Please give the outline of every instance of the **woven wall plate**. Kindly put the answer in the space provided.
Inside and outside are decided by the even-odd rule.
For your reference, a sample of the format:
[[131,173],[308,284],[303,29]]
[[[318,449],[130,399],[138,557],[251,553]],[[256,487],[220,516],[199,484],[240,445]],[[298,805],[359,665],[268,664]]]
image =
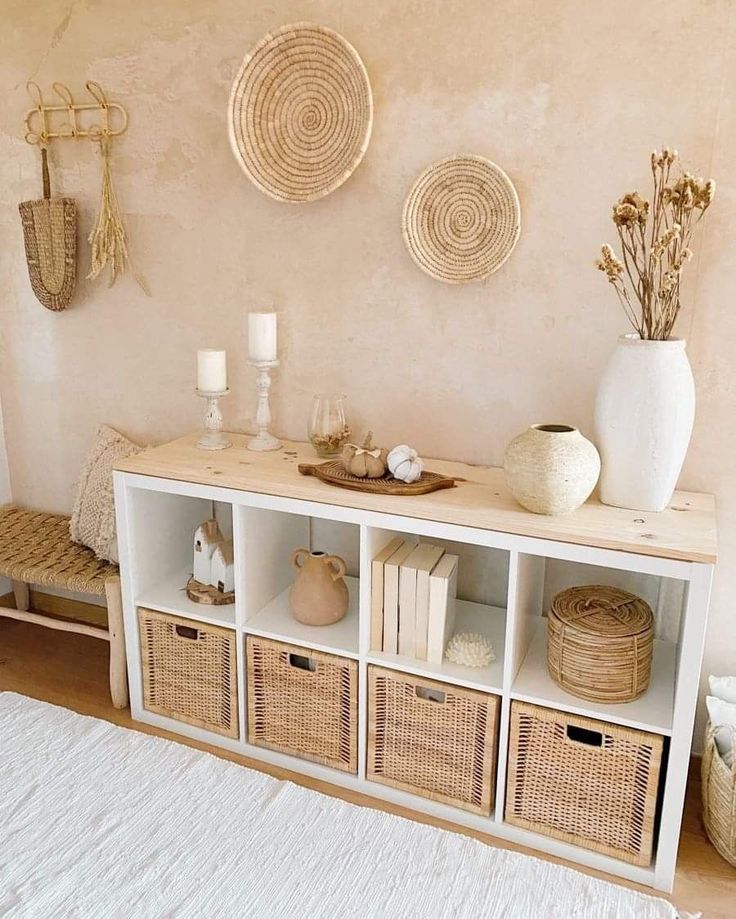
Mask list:
[[362,159],[370,139],[373,109],[371,89],[365,68],[355,49],[335,31],[306,23],[285,26],[265,36],[246,56],[233,85],[229,106],[229,131],[232,148],[245,173],[261,191],[278,200],[296,202],[316,200],[335,190],[351,175]]
[[432,277],[445,282],[457,284],[482,280],[500,268],[512,252],[520,234],[520,207],[516,190],[504,171],[488,159],[474,155],[460,155],[447,158],[429,166],[417,179],[407,198],[403,212],[402,231],[409,253],[418,266]]

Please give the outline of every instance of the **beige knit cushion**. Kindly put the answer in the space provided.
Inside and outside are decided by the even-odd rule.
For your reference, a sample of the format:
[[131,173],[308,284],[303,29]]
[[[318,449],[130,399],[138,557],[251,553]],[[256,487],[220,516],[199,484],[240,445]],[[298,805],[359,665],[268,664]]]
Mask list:
[[69,529],[72,541],[90,547],[99,558],[118,563],[118,558],[113,486],[113,466],[120,460],[143,450],[113,429],[103,424],[98,429],[95,442],[82,470]]

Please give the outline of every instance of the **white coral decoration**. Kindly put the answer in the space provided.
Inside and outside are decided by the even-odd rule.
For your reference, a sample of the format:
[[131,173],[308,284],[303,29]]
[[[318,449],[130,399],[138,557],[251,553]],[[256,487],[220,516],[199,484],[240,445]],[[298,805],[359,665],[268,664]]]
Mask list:
[[454,634],[448,643],[445,655],[446,659],[454,663],[477,668],[487,666],[497,658],[491,644],[481,634],[464,632]]

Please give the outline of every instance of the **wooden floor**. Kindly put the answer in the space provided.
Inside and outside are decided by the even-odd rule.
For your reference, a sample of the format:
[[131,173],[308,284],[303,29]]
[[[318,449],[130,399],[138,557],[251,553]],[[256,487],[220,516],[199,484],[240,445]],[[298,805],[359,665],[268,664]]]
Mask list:
[[[111,706],[107,677],[107,643],[93,638],[55,631],[21,622],[0,618],[0,691],[9,690],[59,705],[133,729],[165,736],[223,757],[324,792],[337,795],[358,804],[365,804],[404,815],[410,815],[408,811],[301,776],[131,721],[129,710],[117,711]],[[704,919],[736,919],[736,870],[728,865],[712,848],[705,837],[700,818],[700,791],[697,769],[693,769],[688,794],[675,889],[671,899],[679,909],[695,913],[702,911]],[[476,837],[490,845],[507,847],[544,857],[479,833],[450,827]],[[449,827],[444,822],[421,816],[424,822]],[[651,889],[628,885],[651,894]]]

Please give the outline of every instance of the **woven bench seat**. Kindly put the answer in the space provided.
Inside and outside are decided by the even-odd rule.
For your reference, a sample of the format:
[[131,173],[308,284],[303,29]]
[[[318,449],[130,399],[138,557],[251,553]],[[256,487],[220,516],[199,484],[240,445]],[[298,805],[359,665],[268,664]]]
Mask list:
[[[14,505],[0,507],[0,574],[13,582],[15,608],[0,606],[0,617],[12,618],[55,629],[74,632],[106,640],[110,642],[110,685],[113,704],[118,708],[126,707],[128,699],[126,663],[119,570],[117,565],[97,558],[92,550],[72,542],[69,535],[69,517],[28,510]],[[29,584],[106,597],[108,629],[49,616],[30,610]]]
[[69,517],[33,511],[10,505],[0,509],[0,575],[27,583],[60,588],[101,596],[105,596],[105,582],[112,576],[118,576],[118,565],[98,559],[90,549],[72,542],[69,535]]

